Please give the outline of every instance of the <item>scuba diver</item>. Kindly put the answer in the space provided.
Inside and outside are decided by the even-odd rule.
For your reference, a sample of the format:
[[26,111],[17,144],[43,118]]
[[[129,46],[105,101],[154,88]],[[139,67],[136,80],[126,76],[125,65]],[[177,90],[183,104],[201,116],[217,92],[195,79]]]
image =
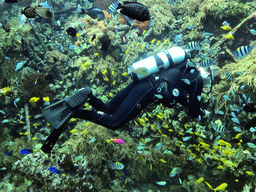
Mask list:
[[[110,129],[115,130],[124,125],[134,118],[146,107],[151,103],[161,104],[166,107],[172,107],[178,103],[189,108],[189,113],[192,118],[200,118],[204,113],[200,108],[200,99],[204,81],[211,89],[212,76],[211,72],[206,71],[202,69],[198,70],[195,65],[190,67],[187,61],[190,57],[190,53],[180,47],[173,47],[171,48],[142,60],[135,63],[128,68],[128,73],[133,77],[133,82],[120,92],[107,103],[105,103],[92,94],[92,90],[88,87],[80,89],[73,95],[57,102],[43,109],[42,112],[44,116],[54,129],[41,149],[48,154],[60,135],[65,124],[72,118],[78,118],[87,120],[98,124]],[[92,110],[86,110],[79,108],[84,102],[88,102],[93,108]]]

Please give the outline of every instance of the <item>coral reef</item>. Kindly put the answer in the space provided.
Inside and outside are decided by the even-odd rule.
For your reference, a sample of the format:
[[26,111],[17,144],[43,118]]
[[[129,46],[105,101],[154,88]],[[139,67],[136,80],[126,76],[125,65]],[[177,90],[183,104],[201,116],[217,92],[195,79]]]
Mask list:
[[[48,2],[53,8],[57,24],[50,19],[36,18],[30,24],[28,20],[20,27],[18,12],[26,6],[37,6],[39,2],[24,1],[11,5],[0,3],[1,16],[0,21],[9,18],[10,31],[6,32],[1,26],[0,51],[1,74],[0,83],[0,121],[2,132],[0,139],[0,151],[1,191],[95,191],[99,192],[114,191],[247,191],[255,189],[255,163],[254,126],[249,131],[243,127],[251,119],[255,118],[255,113],[248,113],[243,110],[244,105],[255,102],[255,49],[242,59],[237,59],[231,54],[240,46],[252,43],[254,37],[249,31],[256,28],[255,18],[247,14],[256,8],[253,2],[218,0],[179,0],[175,1],[157,0],[140,2],[149,8],[151,21],[140,22],[128,20],[120,13],[109,14],[106,10],[112,1],[94,1],[93,5],[104,9],[105,19],[101,21],[78,13],[77,2],[58,0]],[[132,81],[127,72],[127,67],[135,62],[174,46],[186,48],[189,41],[197,41],[202,49],[196,53],[196,58],[191,60],[198,64],[205,58],[215,59],[219,66],[214,69],[214,80],[212,93],[201,95],[202,108],[210,112],[199,121],[189,118],[187,109],[179,104],[170,109],[160,105],[156,106],[152,105],[142,111],[140,115],[118,130],[112,131],[91,122],[75,119],[71,119],[50,155],[44,154],[40,149],[52,129],[41,114],[42,107],[71,95],[78,89],[85,86],[91,86],[94,95],[107,102],[116,94]],[[219,42],[228,32],[220,28],[224,20],[231,23],[233,39]],[[65,32],[68,27],[76,28],[79,37],[72,37]],[[121,138],[126,144],[112,143],[110,138]],[[20,154],[21,149],[32,149],[34,153],[25,155]],[[82,1],[81,7],[90,8],[93,4],[88,1]],[[50,166],[58,169],[61,173],[54,173],[49,170]],[[227,79],[226,72],[232,72],[234,79]],[[32,97],[39,97],[38,101],[28,103]],[[115,164],[122,164],[120,170],[113,168]],[[29,116],[25,112],[24,105],[28,106]],[[29,54],[24,54],[24,47],[28,48]],[[91,107],[86,103],[83,107],[89,110]],[[24,61],[24,66],[17,66],[20,61]],[[238,25],[246,17],[250,18]],[[206,32],[212,34],[207,36]]]

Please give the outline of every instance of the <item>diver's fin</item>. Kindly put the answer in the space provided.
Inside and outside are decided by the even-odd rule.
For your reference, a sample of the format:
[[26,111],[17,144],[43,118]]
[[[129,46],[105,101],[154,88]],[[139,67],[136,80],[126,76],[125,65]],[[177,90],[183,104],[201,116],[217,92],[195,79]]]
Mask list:
[[73,114],[77,108],[78,109],[81,104],[87,100],[90,95],[91,95],[92,91],[89,87],[87,87],[79,90],[73,95],[69,97],[59,101],[47,107],[42,110],[42,113],[47,121],[49,122],[54,129],[58,129],[67,123],[73,115]]
[[48,137],[45,141],[41,148],[41,150],[45,153],[50,153],[58,139],[59,139],[59,137],[62,132],[65,125],[63,125],[63,126],[57,129],[53,129],[49,136]]

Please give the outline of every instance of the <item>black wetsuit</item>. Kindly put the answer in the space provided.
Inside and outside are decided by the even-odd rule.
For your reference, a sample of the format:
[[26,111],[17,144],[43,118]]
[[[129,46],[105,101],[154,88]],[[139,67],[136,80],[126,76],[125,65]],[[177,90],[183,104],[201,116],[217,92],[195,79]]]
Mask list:
[[[105,104],[99,99],[93,95],[90,96],[89,103],[95,110],[88,110],[78,109],[74,115],[74,117],[91,121],[113,130],[117,129],[124,125],[134,118],[150,103],[161,103],[167,107],[173,107],[177,102],[189,108],[189,112],[192,118],[196,118],[201,114],[200,105],[200,101],[203,84],[202,78],[198,71],[195,67],[190,67],[186,68],[186,62],[183,63],[174,68],[166,69],[156,74],[154,74],[142,80],[135,81],[129,85],[119,93],[106,104]],[[189,99],[185,96],[188,95]]]

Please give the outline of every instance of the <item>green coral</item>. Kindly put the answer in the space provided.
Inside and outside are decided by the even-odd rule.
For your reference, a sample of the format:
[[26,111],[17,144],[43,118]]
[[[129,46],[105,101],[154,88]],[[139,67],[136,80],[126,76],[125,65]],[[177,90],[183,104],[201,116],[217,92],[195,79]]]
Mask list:
[[247,16],[248,12],[250,11],[250,7],[247,5],[243,3],[239,3],[235,1],[225,2],[219,2],[217,5],[217,6],[212,7],[209,11],[209,15],[210,15],[217,18],[223,18],[227,17],[236,16],[242,17]]

